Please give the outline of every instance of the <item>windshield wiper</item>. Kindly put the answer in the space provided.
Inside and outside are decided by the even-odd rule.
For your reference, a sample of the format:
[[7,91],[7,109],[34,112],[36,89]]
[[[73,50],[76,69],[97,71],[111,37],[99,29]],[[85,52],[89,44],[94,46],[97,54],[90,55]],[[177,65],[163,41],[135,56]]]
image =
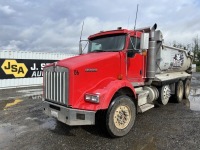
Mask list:
[[91,53],[96,52],[118,52],[118,50],[95,50],[91,51]]
[[91,52],[91,53],[96,52],[108,52],[104,50],[94,50],[92,51]]

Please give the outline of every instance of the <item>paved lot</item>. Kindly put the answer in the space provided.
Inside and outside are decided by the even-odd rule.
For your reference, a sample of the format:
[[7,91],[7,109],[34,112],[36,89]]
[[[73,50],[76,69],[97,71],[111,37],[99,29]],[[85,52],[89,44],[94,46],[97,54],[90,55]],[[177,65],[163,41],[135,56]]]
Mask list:
[[0,101],[3,100],[10,100],[27,97],[32,98],[41,98],[43,92],[42,91],[42,86],[35,86],[31,87],[27,87],[19,88],[5,89],[1,90],[3,89],[0,89]]
[[50,118],[43,114],[42,109],[42,101],[40,97],[34,96],[30,96],[26,97],[22,96],[17,96],[16,98],[8,100],[0,100],[0,149],[8,150],[17,149],[23,150],[60,149],[72,150],[73,149],[79,150],[80,149],[90,150],[97,149],[95,150],[109,149],[114,150],[118,149],[123,150],[127,149],[130,150],[170,150],[174,149],[181,150],[200,150],[200,82],[200,74],[194,74],[191,95],[188,100],[184,100],[184,102],[179,104],[170,103],[166,106],[155,108],[137,116],[136,122],[134,127],[128,135],[124,137],[115,139],[111,139],[98,125],[94,126],[88,126],[70,127],[57,121],[53,118]]

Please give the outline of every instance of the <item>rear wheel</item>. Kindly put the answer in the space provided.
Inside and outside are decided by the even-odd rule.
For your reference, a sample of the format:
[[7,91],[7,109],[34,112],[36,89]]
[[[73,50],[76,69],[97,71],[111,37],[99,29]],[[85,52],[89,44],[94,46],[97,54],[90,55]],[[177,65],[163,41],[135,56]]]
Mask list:
[[191,86],[191,80],[190,79],[186,79],[184,85],[184,98],[188,99],[187,98],[189,97]]
[[106,127],[108,131],[109,134],[113,137],[120,137],[126,135],[131,129],[134,124],[136,116],[136,108],[134,103],[131,99],[130,97],[123,95],[114,99],[111,104],[107,112],[106,119]]
[[177,84],[176,82],[175,93],[175,102],[180,103],[182,101],[184,93],[184,85],[182,81],[180,80]]
[[163,86],[159,89],[159,97],[158,102],[163,105],[166,105],[168,102],[171,95],[170,96],[171,92],[169,85],[165,85]]

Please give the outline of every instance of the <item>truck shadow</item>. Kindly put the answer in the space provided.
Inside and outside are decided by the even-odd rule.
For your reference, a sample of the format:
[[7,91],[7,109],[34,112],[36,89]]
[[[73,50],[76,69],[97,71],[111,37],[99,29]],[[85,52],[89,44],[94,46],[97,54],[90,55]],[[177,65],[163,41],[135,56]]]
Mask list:
[[61,122],[57,121],[57,125],[54,131],[52,132],[56,132],[54,133],[70,136],[77,136],[79,135],[79,131],[82,130],[83,130],[93,135],[98,136],[105,138],[109,138],[110,137],[107,131],[105,123],[105,112],[101,111],[100,111],[96,113],[95,125],[91,125],[75,126],[69,126]]
[[106,118],[105,120],[106,116],[105,118],[106,114],[106,111],[102,111],[104,110],[101,111],[97,111],[95,118],[95,125],[91,126],[82,126],[82,130],[83,129],[88,132],[96,136],[99,136],[105,138],[111,138],[107,131],[106,126]]
[[73,133],[73,130],[76,130],[80,127],[76,126],[69,126],[61,122],[57,121],[56,120],[56,124],[55,129],[54,129],[50,131],[56,134],[68,136],[75,136],[77,135]]
[[89,126],[82,126],[82,129],[88,132],[93,135],[98,136],[105,138],[110,138],[109,134],[107,133],[106,129],[98,124],[97,125]]
[[79,136],[80,134],[80,130],[83,130],[93,135],[102,137],[106,138],[109,137],[105,129],[100,126],[99,124],[95,125],[78,126],[70,126],[58,121],[56,121],[56,124],[55,129],[51,130],[51,132],[52,132],[59,135],[70,136]]

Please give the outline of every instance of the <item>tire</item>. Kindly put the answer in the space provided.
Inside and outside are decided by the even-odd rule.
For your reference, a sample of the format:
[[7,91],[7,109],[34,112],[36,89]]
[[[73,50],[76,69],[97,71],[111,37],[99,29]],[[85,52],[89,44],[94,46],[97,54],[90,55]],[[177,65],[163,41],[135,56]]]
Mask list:
[[175,92],[175,101],[176,103],[180,103],[183,99],[184,91],[184,85],[182,81],[180,79],[180,81],[176,83]]
[[136,116],[136,108],[134,103],[130,97],[123,95],[120,96],[115,98],[110,105],[107,112],[106,117],[106,126],[107,130],[111,137],[121,137],[125,135],[130,131],[134,124]]
[[159,95],[158,102],[163,105],[166,105],[169,101],[169,99],[171,95],[170,96],[171,92],[169,85],[165,85],[160,88],[159,89]]
[[186,79],[184,83],[184,98],[187,99],[188,99],[190,93],[191,85],[191,80],[190,79]]

